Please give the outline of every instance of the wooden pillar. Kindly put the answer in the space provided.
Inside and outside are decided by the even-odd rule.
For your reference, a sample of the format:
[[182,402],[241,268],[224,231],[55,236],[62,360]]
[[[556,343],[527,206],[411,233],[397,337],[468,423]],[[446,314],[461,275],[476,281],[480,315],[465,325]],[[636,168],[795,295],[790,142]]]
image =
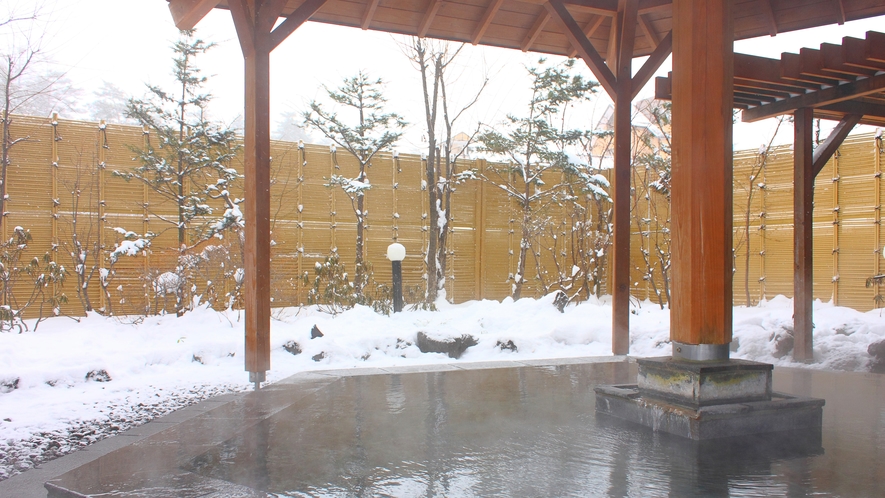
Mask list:
[[[728,346],[732,338],[732,150],[733,50],[732,0],[673,0],[673,25],[672,130],[673,140],[671,238],[672,262],[671,340],[694,350],[714,350],[728,356]],[[713,348],[697,348],[696,345],[717,346]],[[679,348],[674,343],[674,357]]]
[[794,349],[793,356],[796,361],[809,361],[813,358],[812,347],[813,261],[813,188],[815,175],[813,169],[813,110],[809,108],[799,108],[794,113],[794,271]]
[[[244,147],[245,191],[244,202],[245,233],[244,256],[245,273],[244,277],[245,321],[245,367],[257,389],[266,377],[266,371],[270,369],[270,239],[270,137],[269,58],[270,52],[306,21],[324,4],[325,0],[306,0],[280,24],[275,26],[286,2],[263,0],[239,0],[228,3],[245,61],[245,114]],[[176,21],[179,28],[185,28]]]
[[245,133],[244,142],[245,195],[244,199],[245,235],[244,261],[246,269],[244,282],[246,314],[245,318],[246,332],[246,370],[250,372],[250,379],[254,382],[264,381],[264,373],[270,369],[270,131],[269,108],[269,51],[267,47],[256,45],[253,51],[245,56]]
[[[814,180],[850,132],[860,121],[862,116],[855,113],[844,116],[822,144],[814,150],[812,141],[813,129],[813,108],[800,108],[794,111],[794,345],[793,358],[797,361],[811,362],[813,358],[813,192]],[[833,245],[838,249],[838,210],[835,214]],[[834,267],[838,272],[838,250],[834,250]],[[838,188],[834,188],[835,203],[838,207]],[[838,162],[833,166],[837,177]],[[837,290],[838,282],[834,282]],[[834,298],[838,296],[834,290]]]
[[615,19],[609,49],[608,67],[585,33],[576,22],[562,0],[547,0],[546,7],[549,13],[561,22],[570,43],[598,79],[600,84],[614,101],[615,124],[614,129],[615,169],[613,177],[613,251],[611,276],[613,301],[612,348],[614,354],[627,354],[629,349],[630,251],[630,194],[632,126],[631,122],[632,100],[670,53],[672,46],[672,32],[666,35],[634,77],[632,73],[632,60],[638,12],[638,0],[618,0],[618,12]]
[[615,61],[612,68],[616,79],[616,91],[614,95],[614,116],[613,235],[614,248],[613,259],[613,283],[612,310],[613,315],[612,346],[613,354],[629,354],[630,263],[630,204],[631,154],[632,127],[631,122],[632,100],[632,59],[635,34],[638,0],[619,0],[619,11],[616,19],[617,33],[612,38],[617,45]]

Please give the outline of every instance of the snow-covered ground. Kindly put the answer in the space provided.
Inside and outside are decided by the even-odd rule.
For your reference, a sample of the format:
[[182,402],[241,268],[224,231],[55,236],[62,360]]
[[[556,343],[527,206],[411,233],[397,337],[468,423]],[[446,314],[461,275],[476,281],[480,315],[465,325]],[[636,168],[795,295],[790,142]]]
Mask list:
[[[37,330],[20,334],[0,333],[0,480],[45,461],[168,412],[219,393],[250,389],[243,364],[243,315],[235,311],[221,312],[200,308],[181,317],[157,316],[137,320],[89,316],[78,321],[60,317],[41,323]],[[611,355],[611,307],[607,301],[591,301],[557,311],[550,296],[537,300],[475,301],[457,305],[441,302],[439,311],[407,311],[390,317],[379,315],[367,308],[358,308],[333,316],[309,307],[274,310],[270,382],[307,370],[462,362]],[[880,310],[865,313],[817,302],[815,306],[815,361],[809,368],[866,371],[869,362],[868,345],[885,339],[885,317]],[[778,342],[792,327],[792,300],[780,297],[751,308],[734,307],[734,335],[738,349],[731,356],[785,365],[794,365]],[[669,312],[646,301],[631,314],[631,354],[637,356],[669,355]],[[418,331],[437,339],[471,334],[478,342],[457,361],[439,353],[421,353],[415,344]],[[325,335],[311,340],[311,329],[315,326]],[[295,342],[301,354],[289,353]],[[512,342],[517,351],[500,347]]]

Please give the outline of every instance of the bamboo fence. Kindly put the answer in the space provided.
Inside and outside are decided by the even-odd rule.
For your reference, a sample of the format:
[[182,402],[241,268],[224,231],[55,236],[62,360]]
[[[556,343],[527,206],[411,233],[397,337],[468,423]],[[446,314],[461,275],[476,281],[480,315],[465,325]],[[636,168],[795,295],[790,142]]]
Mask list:
[[[8,203],[0,231],[6,241],[15,225],[29,229],[34,239],[23,261],[46,253],[68,268],[77,263],[70,257],[75,212],[79,241],[100,245],[95,266],[114,269],[109,282],[110,298],[101,295],[97,274],[89,288],[94,307],[136,313],[159,309],[162,303],[151,282],[158,274],[175,270],[179,256],[176,233],[154,215],[175,215],[176,208],[139,183],[124,181],[111,172],[135,167],[133,146],[140,147],[152,138],[139,127],[13,115],[10,130],[12,138],[27,138],[11,148],[7,185]],[[341,190],[325,186],[332,174],[354,177],[358,163],[346,153],[323,146],[276,142],[272,143],[272,265],[274,306],[297,305],[306,302],[306,288],[300,279],[335,250],[350,269],[354,260],[355,218],[349,199]],[[867,134],[850,137],[817,178],[815,194],[815,297],[861,310],[871,310],[878,290],[865,287],[866,278],[879,273],[883,265],[881,223],[881,140]],[[754,180],[748,178],[759,157],[753,152],[735,152],[735,304],[745,304],[745,274],[752,303],[781,294],[792,296],[792,161],[789,146],[775,149]],[[446,294],[455,303],[476,299],[502,299],[510,294],[517,263],[519,236],[517,205],[499,189],[477,179],[458,184],[452,200]],[[387,245],[396,240],[408,249],[403,265],[404,287],[423,294],[424,253],[430,228],[421,156],[386,153],[374,158],[368,174],[373,187],[365,195],[369,221],[365,252],[377,282],[389,282],[391,269],[385,257]],[[634,173],[634,217],[631,254],[634,270],[634,297],[658,302],[656,290],[665,288],[660,259],[644,257],[667,245],[668,205],[661,195],[642,188],[650,179]],[[116,227],[139,233],[159,232],[146,253],[110,263],[108,253],[121,240]],[[213,278],[216,294],[231,290],[232,278],[221,284],[223,271],[232,271],[239,257],[239,239],[230,237],[211,244],[228,248],[231,256],[219,259],[216,274],[201,275],[198,293],[207,291]],[[68,314],[83,313],[76,301],[76,279],[70,274],[63,289],[71,301],[61,312]],[[535,266],[545,275],[557,272],[553,253],[543,250]],[[459,169],[485,170],[490,167],[483,159],[459,161]],[[749,232],[744,224],[749,186],[753,185]],[[541,286],[529,278],[522,296],[536,295]],[[552,247],[558,243],[551,233],[539,237],[539,247]],[[556,223],[565,213],[555,208],[546,214]],[[748,275],[744,256],[750,251]],[[213,255],[201,246],[204,258]],[[239,159],[233,166],[242,172]],[[564,244],[556,249],[566,255]]]

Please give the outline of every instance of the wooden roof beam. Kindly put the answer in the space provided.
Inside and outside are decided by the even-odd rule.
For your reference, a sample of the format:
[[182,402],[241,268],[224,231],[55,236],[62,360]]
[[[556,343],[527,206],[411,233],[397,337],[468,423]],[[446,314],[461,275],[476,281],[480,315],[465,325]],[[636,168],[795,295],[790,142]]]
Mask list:
[[551,18],[550,13],[545,9],[537,18],[534,23],[521,42],[520,49],[524,52],[528,51],[537,39]]
[[492,22],[496,13],[497,13],[503,3],[504,0],[492,0],[479,22],[471,38],[471,44],[476,45],[479,43]]
[[648,42],[650,46],[654,49],[660,44],[660,37],[654,29],[654,28],[645,16],[641,15],[638,15],[639,26],[642,31],[644,36]]
[[618,34],[617,20],[617,16],[611,17],[611,26],[609,32],[609,37],[606,58],[605,58],[607,66],[614,72],[616,70],[618,50],[617,38]]
[[797,109],[805,107],[812,108],[826,106],[846,101],[866,95],[885,91],[885,74],[883,74],[853,82],[827,88],[770,104],[757,107],[742,112],[742,121],[751,122],[766,118],[790,113]]
[[546,6],[552,17],[557,18],[565,28],[565,33],[570,43],[577,49],[580,56],[592,71],[608,94],[613,97],[616,93],[616,80],[614,74],[605,64],[603,60],[567,9],[561,0],[548,0]]
[[849,114],[844,117],[830,133],[824,142],[814,151],[812,165],[814,177],[817,176],[856,124],[860,122],[862,115],[856,114]]
[[845,9],[842,0],[831,0],[835,13],[835,15],[838,25],[843,25],[846,21]]
[[306,0],[278,26],[270,33],[271,43],[270,47],[272,51],[293,32],[305,22],[325,4],[327,0]]
[[[594,17],[585,25],[584,32],[587,38],[590,39],[606,19],[607,17],[603,15],[598,15],[594,14]],[[576,56],[578,51],[573,44],[572,47],[568,55],[568,57],[572,58]]]
[[194,28],[198,22],[204,18],[209,12],[217,6],[220,0],[169,0],[169,7],[175,26],[181,30],[189,30]]
[[432,0],[418,28],[417,35],[420,38],[424,38],[426,35],[436,15],[444,0]]
[[[563,3],[573,7],[577,10],[610,16],[618,13],[618,0],[563,0]],[[640,0],[638,4],[638,13],[642,14],[657,11],[664,10],[672,8],[672,0]],[[523,0],[533,3],[537,3],[537,0]]]
[[770,36],[776,36],[778,33],[778,27],[777,23],[771,4],[771,0],[758,0],[760,10],[766,18],[768,25],[768,31]]
[[878,105],[855,101],[846,101],[839,103],[821,107],[815,109],[815,114],[823,118],[830,116],[843,116],[851,114],[863,115],[859,124],[868,124],[876,126],[881,126],[885,125],[885,105]]
[[362,30],[366,30],[369,28],[380,0],[371,0],[367,6],[366,10],[362,18],[360,26]]

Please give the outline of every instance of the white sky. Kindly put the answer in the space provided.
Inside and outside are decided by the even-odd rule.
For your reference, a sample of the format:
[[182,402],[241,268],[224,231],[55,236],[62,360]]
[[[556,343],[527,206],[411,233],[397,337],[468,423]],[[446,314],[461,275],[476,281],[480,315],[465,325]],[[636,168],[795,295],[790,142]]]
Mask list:
[[[143,95],[145,82],[166,85],[171,79],[171,43],[178,37],[165,0],[96,0],[56,1],[51,31],[52,59],[84,93],[84,101],[91,101],[93,92],[106,80],[134,95]],[[282,110],[302,111],[312,99],[323,100],[323,85],[337,87],[343,79],[362,69],[385,80],[389,109],[404,115],[411,125],[398,149],[409,152],[421,150],[423,107],[419,77],[397,45],[405,38],[384,33],[307,22],[276,49],[271,58],[271,86],[272,126]],[[490,74],[490,85],[476,109],[465,121],[462,130],[469,131],[478,122],[497,124],[509,112],[520,114],[528,97],[528,82],[523,65],[535,63],[540,55],[511,50],[467,46],[461,57],[456,91],[450,93],[468,99],[479,85],[485,73]],[[198,36],[219,46],[197,61],[205,74],[212,76],[208,89],[215,96],[210,109],[215,119],[230,123],[241,115],[243,103],[243,63],[230,15],[225,11],[213,11],[198,26]],[[867,30],[885,30],[885,16],[836,26],[736,42],[735,51],[776,58],[783,52],[797,52],[802,46],[815,46],[821,42],[840,43],[843,36],[863,37]],[[735,127],[735,149],[756,148],[770,139],[775,125],[770,121],[751,125],[737,123]],[[600,90],[598,102],[586,111],[589,115],[585,126],[589,129],[611,100]],[[776,143],[789,143],[792,139],[792,126],[783,126]],[[653,79],[640,95],[640,99],[653,95]],[[586,67],[580,62],[577,66],[589,77],[595,79]],[[668,60],[658,73],[665,74],[671,68]],[[634,62],[634,72],[641,66],[641,59]],[[870,127],[858,127],[858,131],[872,131]]]

